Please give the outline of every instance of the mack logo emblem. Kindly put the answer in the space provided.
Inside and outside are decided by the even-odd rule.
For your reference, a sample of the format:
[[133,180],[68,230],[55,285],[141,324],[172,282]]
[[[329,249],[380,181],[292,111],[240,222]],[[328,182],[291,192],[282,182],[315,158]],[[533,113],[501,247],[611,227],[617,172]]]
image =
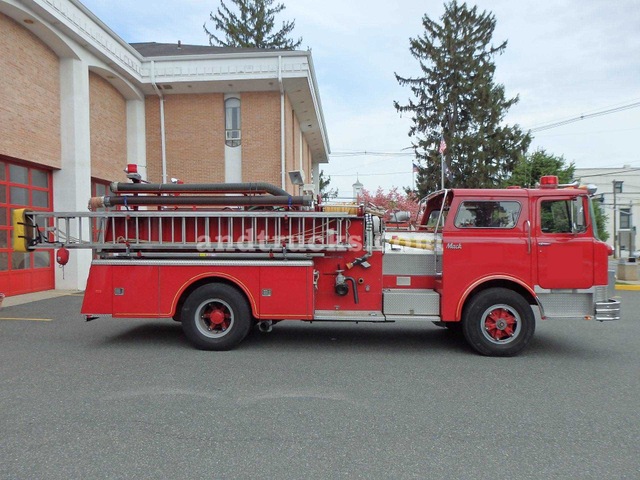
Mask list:
[[446,248],[448,249],[461,250],[462,248],[462,244],[460,243],[447,243]]

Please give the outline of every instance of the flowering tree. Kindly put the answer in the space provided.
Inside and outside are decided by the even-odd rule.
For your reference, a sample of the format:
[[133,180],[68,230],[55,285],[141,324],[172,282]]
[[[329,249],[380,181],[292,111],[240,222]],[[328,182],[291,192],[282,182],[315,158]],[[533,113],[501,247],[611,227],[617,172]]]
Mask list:
[[361,199],[366,203],[371,203],[385,211],[385,220],[389,221],[394,213],[401,212],[409,212],[411,220],[414,220],[418,211],[418,203],[417,198],[411,193],[407,195],[399,192],[396,186],[388,192],[384,192],[383,188],[379,187],[374,194],[363,188]]

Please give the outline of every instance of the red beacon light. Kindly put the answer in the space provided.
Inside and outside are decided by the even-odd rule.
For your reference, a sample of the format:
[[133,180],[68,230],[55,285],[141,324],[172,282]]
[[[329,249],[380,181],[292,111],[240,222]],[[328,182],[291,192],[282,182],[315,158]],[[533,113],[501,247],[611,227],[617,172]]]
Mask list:
[[141,183],[141,176],[138,172],[138,165],[136,164],[127,164],[125,169],[124,170],[125,173],[130,180],[134,183]]
[[559,184],[559,181],[557,176],[551,175],[547,175],[549,176],[542,176],[540,179],[540,188],[557,188]]

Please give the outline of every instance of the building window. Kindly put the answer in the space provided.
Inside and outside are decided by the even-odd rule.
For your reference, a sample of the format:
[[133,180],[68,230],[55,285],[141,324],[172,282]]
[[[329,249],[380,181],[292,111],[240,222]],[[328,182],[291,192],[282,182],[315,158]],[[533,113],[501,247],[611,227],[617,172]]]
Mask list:
[[237,98],[229,98],[225,100],[225,142],[227,146],[234,147],[241,145],[241,130],[240,107],[240,100]]
[[[91,193],[92,197],[106,196],[110,195],[110,182],[92,178],[91,183]],[[102,237],[104,222],[99,218],[92,218],[92,238],[94,242],[99,242]],[[100,208],[96,210],[102,212],[110,209]],[[111,208],[112,211],[115,208]]]
[[629,208],[620,208],[620,229],[630,229],[631,227],[630,221],[631,217],[631,209]]

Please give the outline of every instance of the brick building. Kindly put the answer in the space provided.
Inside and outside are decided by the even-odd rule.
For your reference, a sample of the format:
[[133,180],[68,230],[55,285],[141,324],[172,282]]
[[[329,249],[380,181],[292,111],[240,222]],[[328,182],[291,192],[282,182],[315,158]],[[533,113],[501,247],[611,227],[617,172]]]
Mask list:
[[9,295],[53,288],[83,289],[90,262],[90,251],[74,251],[63,275],[48,251],[23,254],[10,251],[10,213],[13,208],[27,206],[35,210],[84,211],[90,195],[104,194],[110,181],[124,181],[123,165],[135,163],[144,177],[152,182],[169,181],[173,177],[189,182],[239,182],[266,181],[298,194],[287,173],[294,170],[302,171],[308,184],[318,184],[319,164],[328,162],[328,141],[310,52],[227,48],[157,43],[127,44],[77,0],[0,0],[0,129],[0,291]]

